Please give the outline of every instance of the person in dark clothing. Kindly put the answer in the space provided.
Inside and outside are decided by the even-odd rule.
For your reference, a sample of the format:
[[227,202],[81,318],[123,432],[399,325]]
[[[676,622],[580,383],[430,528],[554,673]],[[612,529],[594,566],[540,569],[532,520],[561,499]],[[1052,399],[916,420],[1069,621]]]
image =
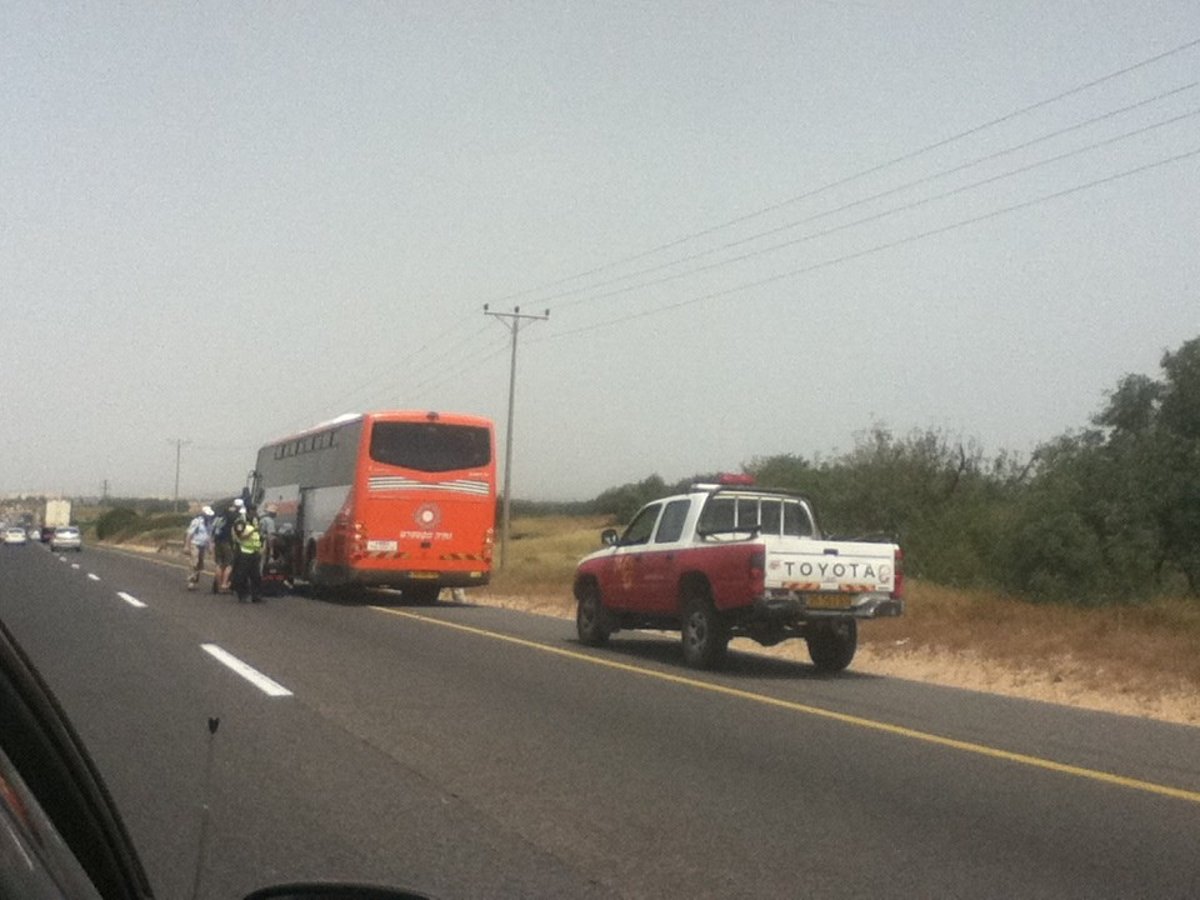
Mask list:
[[231,589],[232,567],[235,557],[235,545],[233,533],[233,526],[240,514],[239,508],[231,504],[222,516],[215,520],[213,531],[214,559],[217,571],[214,577],[212,589],[214,594]]

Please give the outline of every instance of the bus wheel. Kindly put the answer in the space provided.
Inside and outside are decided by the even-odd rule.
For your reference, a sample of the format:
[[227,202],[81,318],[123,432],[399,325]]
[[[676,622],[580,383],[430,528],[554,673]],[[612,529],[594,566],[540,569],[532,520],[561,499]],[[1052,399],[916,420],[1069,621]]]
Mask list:
[[304,570],[309,596],[315,599],[320,599],[328,596],[328,590],[317,582],[318,564],[315,545],[310,545],[307,555]]

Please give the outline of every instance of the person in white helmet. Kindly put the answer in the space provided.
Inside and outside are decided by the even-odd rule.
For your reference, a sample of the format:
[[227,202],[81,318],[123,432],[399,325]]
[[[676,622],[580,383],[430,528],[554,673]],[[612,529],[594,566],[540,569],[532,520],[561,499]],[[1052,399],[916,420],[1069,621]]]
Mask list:
[[211,545],[213,538],[213,524],[216,517],[212,507],[205,505],[200,513],[192,519],[187,528],[185,535],[184,545],[185,553],[194,554],[194,564],[188,577],[187,586],[188,590],[194,590],[203,571],[207,549]]

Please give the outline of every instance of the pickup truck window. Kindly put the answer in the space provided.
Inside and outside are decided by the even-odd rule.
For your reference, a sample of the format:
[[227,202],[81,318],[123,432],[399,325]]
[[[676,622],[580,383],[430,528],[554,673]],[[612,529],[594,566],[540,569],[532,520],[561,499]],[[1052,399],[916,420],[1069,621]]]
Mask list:
[[676,543],[681,538],[686,517],[692,502],[686,498],[669,502],[664,509],[655,537],[655,543]]
[[758,527],[762,535],[809,537],[816,533],[811,517],[803,504],[788,498],[715,496],[709,499],[701,515],[698,528],[701,533],[718,533]]
[[715,534],[726,533],[742,530],[749,531],[759,526],[759,499],[754,497],[713,496],[708,499],[699,519],[698,529],[701,534]]
[[780,501],[764,499],[761,503],[760,516],[761,533],[765,535],[781,535],[782,519],[782,505]]
[[735,527],[735,500],[730,497],[709,497],[699,519],[698,529],[701,533],[729,531]]
[[793,502],[784,502],[784,534],[791,536],[812,537],[815,532],[815,528],[807,509],[799,503]]
[[760,502],[760,514],[761,534],[777,536],[806,537],[813,535],[814,529],[812,521],[805,507],[800,503],[793,500],[764,498]]
[[639,512],[627,528],[619,542],[621,546],[646,544],[649,540],[662,507],[662,503],[655,503],[646,507]]

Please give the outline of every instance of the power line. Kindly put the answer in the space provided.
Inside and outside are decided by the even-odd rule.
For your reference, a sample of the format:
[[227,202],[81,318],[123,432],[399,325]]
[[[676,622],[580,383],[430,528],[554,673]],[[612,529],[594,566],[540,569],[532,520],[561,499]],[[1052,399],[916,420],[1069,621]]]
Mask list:
[[464,373],[472,370],[476,370],[484,363],[500,355],[508,346],[507,339],[491,343],[489,351],[472,354],[465,354],[456,366],[443,369],[412,385],[409,389],[411,393],[416,394],[442,385]]
[[[762,256],[904,212],[993,183],[1049,165],[1165,127],[1200,115],[1200,108],[1099,141],[942,192],[929,196],[861,218],[787,241],[703,266],[696,267],[651,281],[639,283],[593,296],[587,299],[598,300],[662,284]],[[811,221],[826,216],[821,213],[804,221]],[[843,210],[860,204],[848,204]]]
[[[828,229],[705,266],[698,267],[660,279],[628,286],[563,305],[569,307],[588,300],[597,300],[661,284],[769,253],[913,209],[991,183],[1020,174],[1196,116],[1200,110],[1193,111],[1163,120],[965,185]],[[977,158],[933,174],[756,235],[643,271],[655,271],[748,243],[867,203],[1013,153],[1195,88],[1199,83],[1188,84],[1078,122],[1058,130]],[[440,385],[498,356],[504,349],[504,345],[497,345],[484,354],[473,354],[457,367],[445,369],[410,387],[413,392]],[[479,332],[444,350],[437,359],[450,355],[470,339],[478,336]],[[601,323],[547,338],[566,336],[611,323]],[[613,324],[637,318],[641,313],[612,320]],[[648,310],[649,314],[673,307]],[[642,273],[632,273],[610,283]],[[894,245],[880,245],[879,249]]]
[[[475,343],[489,329],[486,324],[480,328],[456,343],[443,347],[442,352],[430,359],[424,366],[434,374],[426,376],[426,380],[417,384],[422,385],[428,382],[431,377],[437,377],[437,373],[433,373],[436,364],[459,353],[464,346]],[[473,357],[469,354],[461,354],[468,364],[473,361]]]
[[[385,380],[393,381],[396,377],[395,361],[392,357],[385,365],[376,368],[373,373],[366,378],[358,381],[351,387],[341,391],[320,407],[332,416],[343,411],[348,401],[358,396],[365,390]],[[406,369],[412,369],[422,354],[436,350],[441,351],[435,360],[449,352],[444,345],[445,338],[463,327],[462,319],[456,318],[453,323],[437,335],[403,358],[403,363]],[[286,430],[293,431],[311,424],[311,416],[307,416],[303,421],[296,421]],[[470,335],[453,345],[456,347],[481,334],[484,328]]]
[[[848,176],[828,183],[758,210],[672,240],[660,245],[576,274],[508,295],[501,300],[511,299],[584,279],[680,246],[686,243],[753,220],[786,207],[817,196],[918,157],[1067,98],[1151,65],[1200,45],[1200,38],[1188,41],[1168,50],[1023,107],[917,149],[897,156]],[[676,266],[759,240],[811,221],[829,216],[934,180],[1015,151],[1120,114],[1195,87],[1196,82],[1156,96],[1006,149],[922,178],[916,179],[905,184],[777,228],[771,229],[746,238],[730,242],[702,253],[697,253],[611,279],[554,295],[551,299],[590,291],[672,266]],[[773,278],[686,300],[681,303],[652,309],[541,338],[547,340],[574,335],[601,328],[697,302],[760,286],[780,279],[794,276],[877,252],[1000,215],[1104,183],[1107,179],[1101,180],[995,211],[984,216],[960,221],[944,227],[873,247],[868,250],[805,267]],[[437,369],[411,387],[410,391],[416,392],[440,385],[464,372],[498,356],[504,350],[503,346],[491,348],[485,352],[464,354],[464,362],[448,367],[436,367],[435,364],[477,341],[485,329],[464,336],[452,345],[447,345],[444,339],[461,328],[461,319],[456,322],[403,359],[403,373],[412,372],[418,365],[427,370]],[[561,304],[559,308],[571,307],[589,300],[596,300],[637,289],[649,287],[690,274],[707,271],[719,265],[731,265],[756,255],[773,252],[784,247],[830,233],[829,231],[744,255],[667,278]],[[389,368],[390,362],[387,366],[381,367],[373,374],[346,391],[341,392],[340,397],[353,396],[387,379],[396,379],[397,373]],[[908,206],[895,209],[883,214],[892,214],[950,195],[946,194],[918,201]],[[1113,177],[1121,177],[1142,170],[1136,169]],[[879,216],[874,216],[851,224],[861,224]],[[431,358],[426,358],[429,353],[437,353]]]
[[[1058,130],[913,180],[900,185],[770,229],[702,251],[622,275],[594,285],[586,285],[542,300],[551,300],[593,290],[700,259],[763,239],[795,228],[943,178],[1078,130],[1200,86],[1200,81],[1186,85],[1076,123]],[[618,295],[633,290],[665,283],[679,276],[672,276],[574,300],[554,306],[556,310],[571,308],[583,303]],[[796,242],[790,242],[763,249],[757,253],[739,256],[711,265],[688,270],[684,274],[707,271],[719,266],[741,261],[761,253],[768,253]],[[1130,136],[1197,114],[1193,112],[1126,134]],[[1107,141],[1101,141],[1087,146],[1078,152],[1101,146]]]
[[549,336],[541,340],[549,341],[581,334],[734,294],[827,268],[985,221],[1113,182],[1200,155],[1200,147],[1186,152],[1075,186],[912,235],[880,244],[858,251],[762,279],[666,305]]
[[733,226],[758,218],[785,207],[816,196],[941,148],[988,129],[1163,60],[1200,45],[1199,37],[1171,49],[1038,101],[915,150],[900,155],[855,173],[758,210],[683,236],[651,248],[581,272],[500,297],[495,302],[505,302],[595,275],[673,248]]

